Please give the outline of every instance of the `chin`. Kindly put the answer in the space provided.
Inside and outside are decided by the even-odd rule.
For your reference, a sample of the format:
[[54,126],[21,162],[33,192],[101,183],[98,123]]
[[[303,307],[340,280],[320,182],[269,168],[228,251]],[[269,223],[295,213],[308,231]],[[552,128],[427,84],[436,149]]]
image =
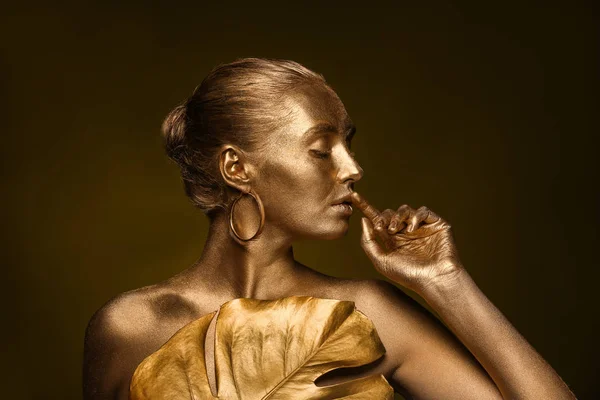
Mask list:
[[304,221],[308,220],[317,221],[311,225],[307,226],[303,223],[297,223],[294,236],[300,240],[334,240],[342,238],[348,234],[350,223],[350,217],[337,215],[333,218],[329,215],[321,215],[306,217],[305,216]]
[[342,238],[348,234],[349,228],[349,219],[340,219],[332,226],[321,234],[319,238],[323,240],[334,240]]

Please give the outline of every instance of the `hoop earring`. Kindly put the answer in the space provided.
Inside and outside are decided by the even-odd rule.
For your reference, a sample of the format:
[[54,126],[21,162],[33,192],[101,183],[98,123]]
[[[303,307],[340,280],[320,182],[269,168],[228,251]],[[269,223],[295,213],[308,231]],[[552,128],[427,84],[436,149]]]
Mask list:
[[[246,193],[242,192],[234,201],[231,206],[229,214],[229,225],[231,230],[237,239],[242,242],[246,242],[250,241],[258,236],[262,231],[264,226],[265,220],[265,215],[263,205],[261,200],[257,193],[251,190]],[[248,194],[252,196],[257,204],[259,210],[260,216],[260,222],[259,227],[256,233],[252,237],[248,238],[243,238],[236,232],[233,221],[233,216],[236,203],[241,199],[244,194]]]

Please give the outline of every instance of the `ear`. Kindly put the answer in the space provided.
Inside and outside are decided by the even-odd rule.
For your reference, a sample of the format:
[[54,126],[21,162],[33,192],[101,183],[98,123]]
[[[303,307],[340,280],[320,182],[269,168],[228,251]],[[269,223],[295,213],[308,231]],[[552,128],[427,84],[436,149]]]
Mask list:
[[244,192],[248,192],[250,188],[249,170],[249,166],[247,162],[247,158],[244,152],[236,146],[228,145],[221,148],[219,162],[219,166],[222,177],[228,185]]

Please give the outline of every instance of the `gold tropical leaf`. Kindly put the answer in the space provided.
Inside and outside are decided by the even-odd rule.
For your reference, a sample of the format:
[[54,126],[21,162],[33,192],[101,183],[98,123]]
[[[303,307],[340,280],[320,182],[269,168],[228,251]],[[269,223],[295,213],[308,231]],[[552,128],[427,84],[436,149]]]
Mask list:
[[338,368],[360,366],[374,361],[386,352],[371,321],[361,312],[356,310],[354,302],[305,296],[291,296],[274,300],[263,300],[240,298],[229,301],[221,306],[216,320],[215,341],[215,369],[217,396],[212,396],[207,375],[204,344],[209,324],[217,312],[210,313],[183,327],[157,351],[149,356],[137,367],[130,384],[130,400],[178,399],[264,400],[315,399],[346,399],[350,400],[393,399],[393,390],[383,375],[373,375],[323,387],[316,386],[313,381],[327,372]]

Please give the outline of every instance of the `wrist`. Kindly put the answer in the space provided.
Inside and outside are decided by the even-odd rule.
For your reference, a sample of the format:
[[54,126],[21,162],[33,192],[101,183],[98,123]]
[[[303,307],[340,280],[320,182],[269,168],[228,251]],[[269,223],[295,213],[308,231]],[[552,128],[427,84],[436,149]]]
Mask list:
[[417,293],[427,301],[430,302],[444,302],[451,301],[465,294],[466,291],[475,284],[468,272],[460,265],[456,265],[446,273],[426,283]]

